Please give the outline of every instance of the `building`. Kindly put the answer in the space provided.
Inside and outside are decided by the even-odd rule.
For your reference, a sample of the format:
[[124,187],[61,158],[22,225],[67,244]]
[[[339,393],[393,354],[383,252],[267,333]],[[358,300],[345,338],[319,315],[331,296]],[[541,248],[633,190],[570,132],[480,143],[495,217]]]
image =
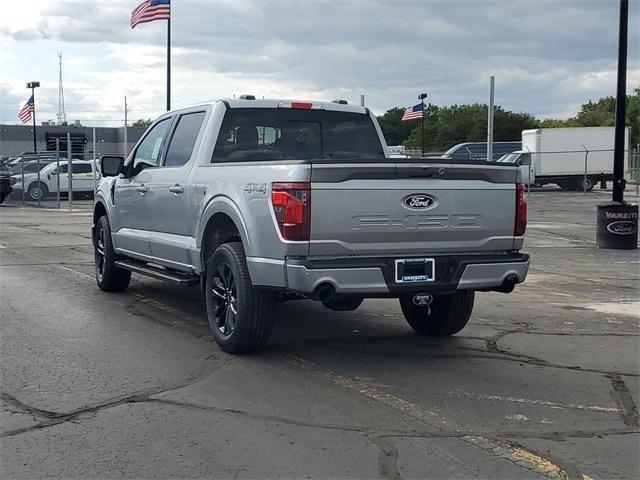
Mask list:
[[[55,151],[57,138],[60,150],[67,151],[67,133],[71,133],[71,144],[73,156],[77,158],[89,158],[93,152],[94,132],[97,155],[108,154],[121,154],[125,153],[124,142],[124,127],[96,127],[70,126],[62,127],[51,125],[46,121],[36,129],[36,140],[38,151]],[[0,155],[7,156],[14,155],[28,151],[33,151],[33,127],[29,125],[0,125]],[[128,127],[127,134],[128,152],[134,146],[145,130],[144,128]]]

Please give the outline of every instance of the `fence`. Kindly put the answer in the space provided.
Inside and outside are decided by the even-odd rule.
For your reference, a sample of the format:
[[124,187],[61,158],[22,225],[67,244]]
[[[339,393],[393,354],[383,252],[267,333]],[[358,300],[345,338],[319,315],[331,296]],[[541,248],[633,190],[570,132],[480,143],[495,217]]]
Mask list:
[[[72,139],[68,138],[64,143],[66,149],[60,149],[61,140],[57,138],[55,150],[31,154],[19,155],[3,165],[1,170],[8,170],[12,173],[11,182],[12,189],[20,191],[19,199],[22,203],[41,206],[43,201],[50,201],[55,199],[57,208],[61,208],[62,196],[66,196],[68,208],[72,209],[74,194],[94,197],[100,176],[99,169],[99,153],[72,153]],[[613,150],[585,150],[549,152],[532,152],[516,158],[503,157],[503,161],[517,163],[520,167],[524,181],[528,184],[528,189],[550,183],[554,183],[567,190],[590,191],[597,182],[604,184],[612,179]],[[628,182],[635,184],[637,196],[640,188],[640,144],[628,153],[625,162],[625,177]],[[404,152],[412,158],[421,158],[421,151],[408,149]],[[441,157],[443,152],[425,152],[425,157]],[[552,172],[540,171],[541,162],[551,166]],[[563,172],[557,165],[570,166],[571,173]],[[442,158],[446,162],[464,162],[456,159]],[[543,162],[550,158],[552,162]],[[86,162],[75,162],[82,159]]]
[[22,154],[8,159],[1,169],[10,172],[10,186],[14,192],[10,198],[20,201],[24,204],[42,206],[43,202],[55,201],[57,209],[62,207],[62,196],[66,197],[68,208],[72,210],[74,197],[83,196],[94,198],[100,176],[99,169],[99,152],[93,153],[72,153],[73,140],[68,137],[65,142],[66,149],[60,148],[61,139],[55,139],[55,148],[43,152]]
[[[517,163],[521,168],[523,179],[530,187],[554,183],[565,190],[590,191],[596,183],[600,182],[604,187],[613,177],[613,149],[591,149],[584,147],[579,150],[573,150],[538,152],[532,152],[519,156],[511,154],[495,160],[507,163]],[[627,181],[636,185],[636,190],[640,189],[640,144],[633,149],[625,152],[625,168],[624,175]],[[406,149],[405,154],[411,158],[426,158],[443,157],[443,162],[462,163],[466,160],[483,161],[485,158],[456,158],[444,157],[442,152],[435,151],[425,152],[424,157],[419,149]]]

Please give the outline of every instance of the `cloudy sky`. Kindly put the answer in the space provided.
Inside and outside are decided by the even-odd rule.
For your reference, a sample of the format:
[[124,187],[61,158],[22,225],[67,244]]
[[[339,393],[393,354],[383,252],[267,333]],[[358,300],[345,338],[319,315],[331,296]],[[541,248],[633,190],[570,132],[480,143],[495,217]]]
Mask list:
[[[415,102],[417,92],[428,91],[430,101],[439,105],[487,101],[489,75],[496,75],[496,102],[509,110],[530,112],[538,116],[564,118],[573,114],[584,101],[614,94],[619,0],[172,0],[173,107],[185,106],[208,99],[251,93],[265,97],[359,101],[360,94],[365,94],[367,103],[376,113]],[[58,93],[58,50],[63,53],[65,101],[68,119],[91,125],[119,124],[123,118],[123,97],[127,95],[131,119],[154,117],[164,111],[166,21],[154,22],[129,29],[129,16],[140,0],[81,1],[61,0],[3,0],[0,21],[0,123],[17,123],[17,111],[29,95],[24,82],[38,79],[42,86],[37,92],[38,121],[56,118]],[[630,23],[628,89],[640,85],[640,2],[631,0]]]

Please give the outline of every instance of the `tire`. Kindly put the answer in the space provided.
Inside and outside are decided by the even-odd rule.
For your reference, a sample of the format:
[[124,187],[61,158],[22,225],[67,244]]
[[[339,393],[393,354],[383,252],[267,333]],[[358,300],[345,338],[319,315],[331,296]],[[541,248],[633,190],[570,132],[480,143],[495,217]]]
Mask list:
[[449,295],[434,296],[429,308],[413,304],[412,297],[403,297],[399,299],[402,311],[408,323],[418,334],[428,336],[447,336],[455,334],[462,330],[468,322],[473,309],[475,291],[468,290]]
[[265,344],[271,333],[274,317],[275,298],[273,293],[257,289],[252,285],[247,266],[243,247],[240,242],[221,244],[207,261],[205,291],[207,317],[212,335],[223,351],[233,354],[255,352]]
[[585,189],[585,183],[586,185],[586,191],[590,191],[592,190],[594,186],[594,182],[592,178],[588,177],[585,178],[587,179],[583,178],[579,179],[578,182],[576,190],[579,191],[584,191]]
[[351,311],[355,310],[360,306],[363,301],[363,297],[344,297],[342,298],[334,298],[327,302],[323,302],[323,306],[334,311]]
[[43,183],[33,182],[35,183],[30,184],[27,191],[28,198],[33,201],[43,200],[48,194],[48,190],[47,186]]
[[107,216],[103,215],[96,223],[94,238],[94,256],[97,286],[102,290],[110,292],[125,291],[129,285],[131,276],[130,271],[119,268],[115,266],[116,256],[113,247],[109,222]]

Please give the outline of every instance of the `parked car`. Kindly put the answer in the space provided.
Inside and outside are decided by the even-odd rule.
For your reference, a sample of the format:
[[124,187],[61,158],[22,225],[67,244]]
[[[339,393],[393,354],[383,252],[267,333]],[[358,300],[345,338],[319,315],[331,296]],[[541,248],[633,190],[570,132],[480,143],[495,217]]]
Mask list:
[[26,174],[32,173],[36,173],[41,170],[45,167],[53,161],[50,160],[35,161],[31,161],[23,162],[19,162],[12,165],[8,170],[11,175],[20,175],[24,172]]
[[[20,191],[24,190],[28,199],[37,201],[45,198],[51,193],[58,193],[58,187],[62,195],[68,193],[69,187],[68,168],[69,162],[52,162],[48,164],[40,170],[39,179],[37,172],[21,174],[16,174],[11,176],[11,186],[16,191]],[[99,172],[95,172],[95,177],[94,176],[93,161],[73,160],[72,164],[71,187],[73,194],[81,194],[92,195],[95,188],[95,178],[99,178]],[[22,182],[24,176],[24,188]]]
[[92,227],[97,285],[106,292],[127,289],[132,271],[182,286],[201,285],[205,292],[207,317],[212,335],[224,351],[235,353],[257,350],[267,339],[273,323],[275,302],[298,298],[314,299],[333,311],[355,310],[366,297],[397,297],[407,322],[418,334],[434,336],[453,335],[465,327],[472,313],[475,291],[509,292],[528,275],[529,256],[520,252],[526,225],[526,198],[517,165],[454,164],[436,159],[390,158],[376,117],[364,107],[333,103],[246,99],[224,100],[163,114],[150,126],[126,159],[116,156],[102,156],[102,180],[96,195]]
[[[444,157],[449,158],[454,162],[463,162],[468,160],[483,161],[487,161],[487,142],[467,142],[453,146],[443,154]],[[506,154],[521,149],[522,145],[520,141],[511,141],[507,142],[493,142],[493,159],[494,161]]]
[[0,204],[2,204],[7,197],[11,194],[12,188],[10,182],[10,173],[5,171],[0,170]]

